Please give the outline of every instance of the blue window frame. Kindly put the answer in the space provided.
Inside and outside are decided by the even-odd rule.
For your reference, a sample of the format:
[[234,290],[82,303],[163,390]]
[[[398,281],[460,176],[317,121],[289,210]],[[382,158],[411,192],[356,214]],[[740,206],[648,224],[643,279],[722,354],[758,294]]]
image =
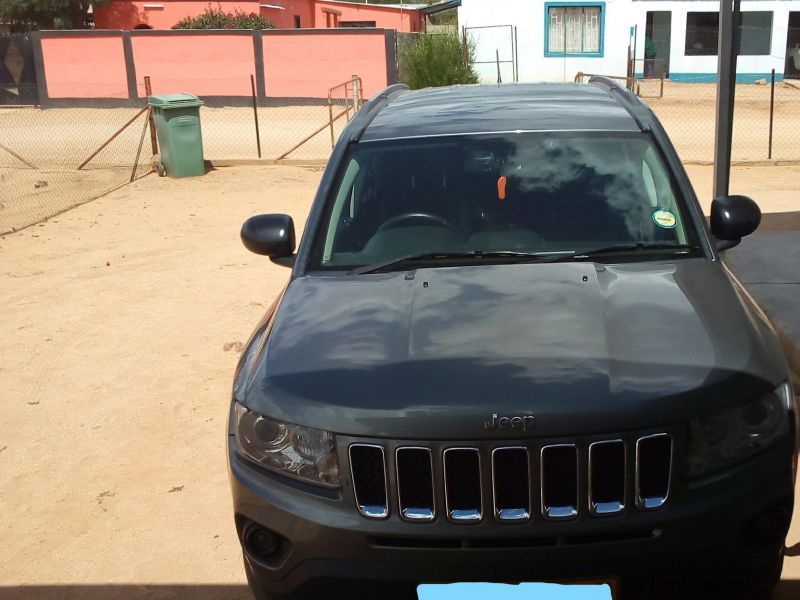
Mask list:
[[605,2],[582,2],[546,2],[544,25],[545,56],[552,57],[603,57],[604,51],[604,34]]

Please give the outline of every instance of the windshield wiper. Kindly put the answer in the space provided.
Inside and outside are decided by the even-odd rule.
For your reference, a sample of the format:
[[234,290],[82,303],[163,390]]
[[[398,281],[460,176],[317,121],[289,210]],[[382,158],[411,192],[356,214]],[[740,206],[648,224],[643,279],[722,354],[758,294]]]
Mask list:
[[573,256],[574,250],[559,252],[543,252],[537,253],[506,251],[487,252],[483,251],[457,252],[424,252],[393,259],[389,261],[360,267],[351,271],[350,275],[357,275],[387,272],[418,264],[455,260],[500,259],[510,259],[509,262],[532,262],[537,261],[546,262],[556,259],[561,259],[565,255]]
[[635,244],[625,244],[615,245],[588,250],[575,251],[574,259],[590,258],[605,255],[625,254],[646,251],[672,251],[676,253],[685,254],[695,250],[700,250],[700,247],[696,245],[659,243],[653,244],[637,243]]

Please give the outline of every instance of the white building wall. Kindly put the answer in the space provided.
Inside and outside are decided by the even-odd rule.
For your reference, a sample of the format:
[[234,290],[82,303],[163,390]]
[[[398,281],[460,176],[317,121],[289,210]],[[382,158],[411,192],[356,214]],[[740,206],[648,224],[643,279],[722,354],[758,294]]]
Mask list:
[[[463,0],[459,12],[459,26],[468,28],[492,25],[514,25],[517,29],[518,72],[520,81],[572,81],[577,72],[619,76],[625,76],[628,45],[634,43],[629,30],[637,25],[636,58],[644,58],[646,15],[647,11],[671,11],[670,79],[689,81],[714,80],[717,69],[717,56],[685,56],[686,12],[719,11],[719,1],[710,0],[605,0],[603,57],[551,57],[545,55],[545,0]],[[742,81],[750,81],[767,76],[773,67],[780,79],[784,71],[789,11],[800,11],[800,0],[742,0],[742,11],[773,11],[773,19],[770,56],[739,56],[737,72]],[[478,61],[494,61],[499,52],[501,62],[511,59],[510,29],[469,29],[477,45]],[[497,81],[497,65],[489,62],[476,66],[483,82]],[[500,67],[503,81],[513,81],[512,64],[503,62]],[[642,68],[639,61],[637,71]]]
[[[644,58],[644,35],[646,23],[646,12],[651,11],[671,11],[670,79],[681,81],[706,81],[715,79],[717,70],[718,56],[685,56],[685,49],[687,12],[715,12],[719,10],[719,2],[704,0],[682,0],[672,1],[650,0],[632,0],[632,9],[637,15],[638,34],[637,39],[636,58]],[[742,81],[750,81],[768,76],[774,67],[777,76],[781,76],[784,72],[789,11],[800,11],[800,0],[780,0],[776,1],[762,0],[743,0],[741,4],[741,12],[754,11],[773,11],[772,35],[770,54],[762,56],[739,56],[737,60],[737,74]]]
[[[491,25],[515,25],[517,29],[519,81],[572,81],[579,70],[588,73],[625,76],[630,26],[635,24],[635,15],[630,14],[631,0],[606,0],[604,22],[603,57],[545,57],[545,2],[538,0],[462,0],[462,5],[459,9],[459,25],[467,28]],[[503,61],[503,50],[506,46],[499,32],[490,34],[485,30],[470,30],[471,37],[476,40],[479,60],[492,60],[499,47]],[[497,80],[497,64],[484,64],[476,66],[483,82],[493,82]],[[511,65],[501,67],[504,81],[511,81]]]

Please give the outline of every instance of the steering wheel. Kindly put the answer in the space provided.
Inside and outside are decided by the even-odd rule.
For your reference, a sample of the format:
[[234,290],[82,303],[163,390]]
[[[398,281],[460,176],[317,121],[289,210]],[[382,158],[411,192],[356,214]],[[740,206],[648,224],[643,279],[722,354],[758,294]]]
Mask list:
[[401,226],[410,222],[420,222],[424,225],[434,225],[446,228],[456,233],[458,233],[452,225],[451,225],[442,217],[427,213],[415,212],[410,212],[397,215],[384,222],[378,229],[376,233]]

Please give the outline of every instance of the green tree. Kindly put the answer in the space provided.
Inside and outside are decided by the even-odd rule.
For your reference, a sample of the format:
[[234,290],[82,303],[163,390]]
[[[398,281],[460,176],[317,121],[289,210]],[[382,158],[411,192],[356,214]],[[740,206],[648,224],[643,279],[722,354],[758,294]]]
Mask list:
[[87,19],[89,5],[96,7],[103,4],[109,0],[0,0],[0,21],[28,29],[78,29],[87,27]]
[[230,13],[224,12],[219,4],[216,9],[209,5],[203,13],[195,17],[186,17],[175,25],[172,29],[270,29],[274,27],[273,23],[264,17],[256,13],[247,13],[238,9]]
[[470,39],[464,44],[458,34],[454,33],[444,34],[415,34],[400,48],[400,79],[413,89],[461,84],[473,84],[478,82],[478,77],[474,70],[475,52],[474,44]]

